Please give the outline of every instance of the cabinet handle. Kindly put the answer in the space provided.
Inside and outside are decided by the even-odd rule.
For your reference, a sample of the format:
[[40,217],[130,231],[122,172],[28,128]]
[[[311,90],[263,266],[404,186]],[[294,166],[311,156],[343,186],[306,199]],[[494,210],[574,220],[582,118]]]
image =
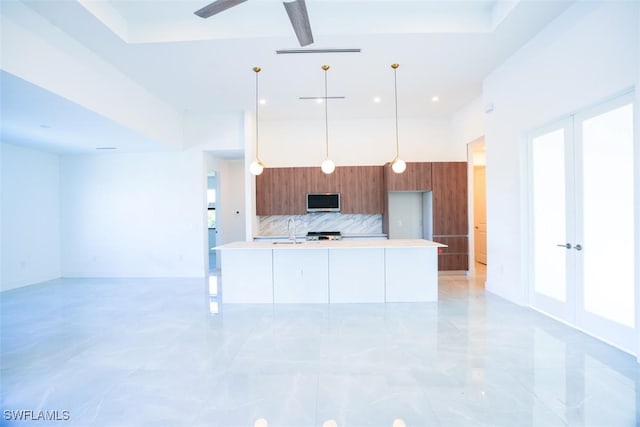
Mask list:
[[557,244],[558,247],[563,247],[567,249],[571,249],[572,247],[573,246],[569,243],[565,243],[567,244]]

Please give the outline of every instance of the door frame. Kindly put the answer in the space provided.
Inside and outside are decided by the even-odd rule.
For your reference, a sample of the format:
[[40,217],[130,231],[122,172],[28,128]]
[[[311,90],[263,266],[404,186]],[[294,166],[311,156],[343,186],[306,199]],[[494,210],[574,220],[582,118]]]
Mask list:
[[[468,241],[469,263],[469,274],[474,275],[476,274],[475,261],[475,247],[474,224],[475,217],[474,200],[475,195],[474,178],[474,166],[478,165],[474,158],[474,152],[477,151],[477,147],[481,146],[486,148],[484,135],[483,135],[467,143],[467,185],[468,225]],[[485,173],[486,171],[486,160],[481,166],[485,166]],[[487,240],[488,238],[488,230],[487,232]],[[485,192],[485,199],[486,197],[486,190]],[[486,282],[482,285],[485,286]]]
[[[638,298],[638,264],[636,261],[634,275],[634,305],[635,323],[633,329],[585,310],[582,305],[578,306],[576,312],[576,322],[577,328],[627,352],[632,353],[637,349],[637,341],[634,336],[638,330],[638,306],[636,302]],[[576,158],[581,158],[583,153],[582,134],[582,129],[580,125],[584,121],[628,104],[632,105],[635,114],[637,106],[634,102],[634,97],[632,92],[621,94],[576,113],[574,118],[576,126],[574,136],[580,143],[576,145],[575,152]],[[583,284],[583,257],[576,257],[576,280]],[[584,230],[584,218],[582,214],[582,209],[577,209],[576,216],[576,230]],[[582,180],[577,180],[576,192],[579,196],[575,206],[583,204],[582,196],[584,190]],[[584,301],[584,286],[579,286],[576,297],[579,301]],[[576,162],[575,174],[583,176],[582,162]],[[638,212],[636,203],[634,219],[634,233],[638,230]],[[634,194],[637,202],[638,196],[638,179],[634,175]],[[637,127],[634,131],[634,143],[635,151],[638,152],[637,141]],[[635,157],[634,162],[634,174],[637,175],[639,163]],[[634,251],[637,259],[638,242],[635,236]],[[615,343],[617,342],[632,343],[631,348]],[[606,334],[610,335],[611,339],[603,338]]]
[[[633,90],[625,90],[591,106],[555,120],[526,133],[523,141],[525,145],[523,166],[525,191],[523,218],[526,235],[526,242],[523,246],[526,261],[524,269],[527,301],[529,307],[626,352],[636,355],[636,359],[640,362],[640,303],[640,215],[634,215],[634,241],[635,257],[634,286],[635,320],[634,329],[620,332],[607,327],[606,322],[614,322],[585,311],[584,307],[573,304],[573,315],[558,315],[561,309],[555,310],[552,314],[535,306],[534,266],[532,262],[534,238],[533,229],[533,198],[532,141],[535,137],[560,128],[562,123],[569,122],[571,135],[567,134],[565,144],[570,145],[577,151],[571,155],[578,157],[582,149],[581,136],[581,125],[582,121],[614,109],[619,106],[631,103],[634,109],[633,141],[634,145],[634,207],[636,213],[640,212],[640,113],[639,96],[634,96]],[[574,261],[568,268],[574,268],[576,284],[581,284],[583,271],[573,255]],[[572,297],[575,302],[583,300],[583,290],[581,286],[573,286]],[[575,231],[582,234],[582,217],[574,213]],[[582,182],[576,178],[575,192],[582,199]],[[577,161],[573,172],[576,177],[581,176],[581,163]],[[631,348],[612,342],[617,340],[632,343]],[[568,242],[577,243],[574,236],[567,236]],[[566,300],[569,301],[569,292],[572,287],[568,283]],[[616,337],[608,340],[602,331]],[[572,206],[576,209],[583,200],[579,200]],[[601,324],[594,326],[594,319]],[[616,324],[618,329],[623,325]]]
[[[547,296],[535,292],[535,277],[534,248],[535,241],[534,218],[532,210],[534,205],[533,194],[532,190],[534,186],[532,165],[533,159],[533,140],[538,137],[564,128],[564,136],[565,172],[566,177],[570,176],[567,170],[574,171],[573,158],[574,119],[573,115],[569,115],[537,128],[527,134],[526,143],[526,183],[527,187],[526,196],[526,223],[527,239],[526,258],[527,290],[528,306],[562,322],[575,327],[576,311],[575,312],[576,298],[575,288],[569,279],[574,276],[570,271],[575,269],[575,254],[565,251],[566,276],[565,281],[565,299],[564,303]],[[572,179],[566,179],[565,184],[565,224],[571,224],[570,218],[575,212],[575,205],[572,199],[575,186]],[[565,229],[567,243],[573,242],[575,235],[575,227]]]

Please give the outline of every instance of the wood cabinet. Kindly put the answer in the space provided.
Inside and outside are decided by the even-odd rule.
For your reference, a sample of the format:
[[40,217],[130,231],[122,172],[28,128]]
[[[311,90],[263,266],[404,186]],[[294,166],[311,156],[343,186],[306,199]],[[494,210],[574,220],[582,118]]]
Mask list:
[[320,167],[307,167],[302,168],[307,179],[307,183],[304,192],[304,196],[308,193],[332,193],[339,192],[338,189],[339,176],[341,175],[341,168],[336,168],[332,174],[327,174],[323,173]]
[[432,164],[424,162],[409,162],[404,172],[400,174],[394,173],[390,164],[385,165],[384,172],[385,187],[386,191],[417,191],[424,192],[432,190]]
[[262,174],[256,177],[256,215],[291,215],[304,214],[306,211],[306,191],[308,184],[308,177],[304,168],[265,168]]
[[467,162],[441,162],[432,164],[433,196],[434,213],[433,211],[433,235],[468,235],[468,211],[467,188]]
[[438,268],[440,271],[453,270],[467,270],[468,268],[469,249],[467,236],[434,236],[434,241],[447,245],[445,248],[439,248],[438,264]]
[[338,189],[341,194],[342,213],[349,214],[382,214],[384,210],[383,170],[381,166],[352,166],[348,167],[341,167],[336,169],[338,180]]
[[261,216],[272,215],[297,215],[306,213],[306,193],[341,193],[341,212],[345,214],[382,214],[384,205],[383,166],[349,166],[339,167],[331,174],[324,174],[319,167],[279,168],[266,168],[261,175],[256,177],[256,214]]
[[432,165],[433,201],[433,240],[450,246],[442,250],[439,256],[439,270],[468,270],[468,211],[467,188],[467,162],[439,162]]

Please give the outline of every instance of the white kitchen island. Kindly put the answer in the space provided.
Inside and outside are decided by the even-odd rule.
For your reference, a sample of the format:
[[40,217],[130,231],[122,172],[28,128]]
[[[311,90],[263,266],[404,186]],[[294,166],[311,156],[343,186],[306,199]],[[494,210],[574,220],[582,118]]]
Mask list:
[[223,303],[364,303],[437,301],[438,270],[437,266],[438,248],[446,245],[422,239],[393,239],[381,240],[299,241],[295,243],[287,241],[267,242],[263,241],[237,242],[216,247],[220,256],[220,280]]

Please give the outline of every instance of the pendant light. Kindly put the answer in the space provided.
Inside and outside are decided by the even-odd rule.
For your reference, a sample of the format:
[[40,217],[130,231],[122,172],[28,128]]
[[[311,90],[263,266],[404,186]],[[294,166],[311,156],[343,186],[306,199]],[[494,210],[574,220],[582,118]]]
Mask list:
[[334,172],[335,168],[335,163],[329,159],[329,151],[328,128],[328,108],[327,85],[327,72],[331,66],[328,65],[323,65],[322,68],[324,71],[325,91],[324,95],[325,113],[325,137],[326,155],[326,159],[322,162],[321,167],[322,172],[326,174],[330,174]]
[[260,175],[264,169],[264,165],[259,157],[258,132],[258,108],[259,104],[258,95],[258,74],[262,69],[259,67],[254,67],[253,70],[255,72],[256,80],[255,89],[256,87],[255,96],[255,130],[256,134],[255,141],[255,160],[250,165],[249,169],[252,175]]
[[399,156],[399,148],[398,125],[398,119],[397,96],[397,69],[399,66],[399,64],[395,63],[391,65],[391,66],[394,71],[394,88],[395,110],[395,122],[396,144],[396,155],[391,165],[392,169],[395,173],[399,174],[404,172],[406,168],[406,164]]

